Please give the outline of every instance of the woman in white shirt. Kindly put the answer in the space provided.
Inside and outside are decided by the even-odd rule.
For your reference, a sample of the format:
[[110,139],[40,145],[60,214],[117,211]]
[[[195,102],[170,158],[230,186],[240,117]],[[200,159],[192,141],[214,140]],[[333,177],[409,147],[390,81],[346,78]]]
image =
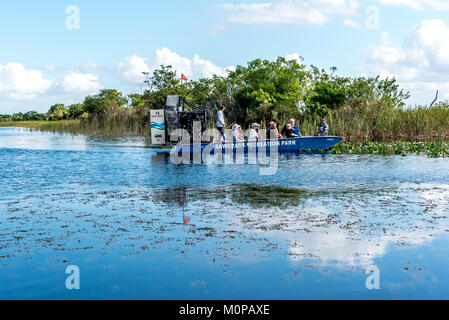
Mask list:
[[253,123],[250,132],[249,137],[249,141],[259,141],[260,139],[260,137],[258,131],[257,131],[260,127],[260,125],[256,123]]

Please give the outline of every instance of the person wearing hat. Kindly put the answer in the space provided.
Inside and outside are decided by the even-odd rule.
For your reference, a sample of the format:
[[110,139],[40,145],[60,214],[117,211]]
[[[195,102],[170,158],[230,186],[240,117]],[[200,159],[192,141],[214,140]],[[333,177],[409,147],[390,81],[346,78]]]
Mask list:
[[251,127],[250,133],[249,136],[249,141],[259,141],[260,139],[260,137],[258,131],[260,127],[260,125],[256,123],[253,123]]
[[279,139],[283,139],[283,137],[279,132],[277,126],[278,125],[274,122],[270,122],[269,127],[267,131],[267,140],[271,140],[273,138]]
[[233,142],[240,142],[244,141],[244,138],[241,132],[241,126],[235,123],[232,129],[232,138]]
[[320,125],[318,135],[321,136],[328,136],[329,132],[329,126],[328,126],[326,118],[323,118]]

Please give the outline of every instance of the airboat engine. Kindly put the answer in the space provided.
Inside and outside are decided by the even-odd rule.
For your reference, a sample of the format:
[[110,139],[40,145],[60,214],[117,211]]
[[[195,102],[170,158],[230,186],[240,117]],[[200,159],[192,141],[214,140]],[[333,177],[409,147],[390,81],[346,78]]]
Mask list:
[[[201,125],[201,137],[207,129],[207,124],[208,114],[206,109],[194,105],[188,102],[181,96],[176,95],[174,96],[168,96],[164,109],[156,110],[151,110],[151,129],[152,145],[172,145],[190,139],[193,143],[194,129],[194,123],[198,121]],[[174,134],[175,132],[182,133],[182,135]],[[186,105],[191,109],[187,110]]]

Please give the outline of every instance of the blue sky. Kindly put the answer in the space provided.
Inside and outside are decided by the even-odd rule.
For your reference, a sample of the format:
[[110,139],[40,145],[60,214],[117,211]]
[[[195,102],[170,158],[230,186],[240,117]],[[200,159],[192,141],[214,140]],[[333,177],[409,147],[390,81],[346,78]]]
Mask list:
[[[117,88],[127,93],[142,91],[141,72],[153,70],[160,63],[170,63],[180,72],[184,72],[191,78],[225,73],[227,69],[257,58],[273,59],[280,55],[291,58],[304,57],[304,63],[324,68],[337,67],[339,74],[353,76],[367,75],[396,76],[402,87],[412,92],[411,104],[428,104],[438,88],[441,99],[449,99],[449,26],[449,0],[296,0],[212,1],[194,0],[142,1],[138,0],[120,1],[69,1],[43,0],[36,2],[18,0],[14,2],[3,2],[0,6],[0,27],[2,31],[0,57],[0,114],[32,110],[46,111],[50,105],[60,102],[67,104],[78,102],[86,95],[95,93],[102,88]],[[71,6],[77,10],[65,11]]]

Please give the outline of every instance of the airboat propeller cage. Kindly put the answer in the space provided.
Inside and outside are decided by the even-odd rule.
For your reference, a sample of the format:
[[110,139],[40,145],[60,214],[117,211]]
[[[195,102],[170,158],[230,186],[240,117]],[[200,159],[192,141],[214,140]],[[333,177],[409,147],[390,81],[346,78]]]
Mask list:
[[[182,96],[177,95],[167,96],[166,106],[162,109],[158,110],[151,110],[151,136],[153,145],[159,145],[176,144],[189,138],[193,140],[193,134],[194,122],[201,122],[201,133],[204,133],[207,129],[207,113],[206,109],[194,105],[186,101]],[[179,136],[172,134],[178,129],[184,130],[185,137]],[[187,105],[193,111],[188,111],[185,106]]]

